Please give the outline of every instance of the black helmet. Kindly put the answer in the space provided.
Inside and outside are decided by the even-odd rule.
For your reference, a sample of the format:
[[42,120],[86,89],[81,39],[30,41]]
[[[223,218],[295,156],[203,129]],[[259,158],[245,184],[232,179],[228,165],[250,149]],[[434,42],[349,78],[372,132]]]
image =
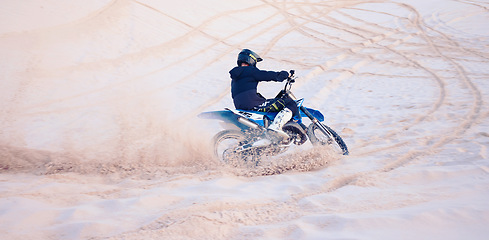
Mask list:
[[241,66],[241,63],[247,63],[251,66],[255,66],[256,68],[256,63],[261,61],[263,60],[259,55],[252,51],[248,49],[243,49],[238,55],[237,62],[238,66]]

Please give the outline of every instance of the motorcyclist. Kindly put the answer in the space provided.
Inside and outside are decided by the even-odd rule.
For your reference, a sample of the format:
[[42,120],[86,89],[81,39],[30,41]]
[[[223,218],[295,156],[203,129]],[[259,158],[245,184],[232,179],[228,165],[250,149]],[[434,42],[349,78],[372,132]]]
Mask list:
[[244,49],[238,54],[237,61],[238,66],[230,70],[231,84],[231,91],[234,104],[236,109],[249,110],[264,112],[278,112],[278,113],[268,128],[271,131],[278,141],[288,137],[286,133],[282,131],[282,127],[295,116],[300,116],[297,105],[294,100],[289,98],[267,99],[257,92],[258,83],[262,81],[272,81],[281,82],[287,79],[291,75],[286,71],[282,71],[278,72],[261,70],[256,67],[257,62],[264,60],[258,54],[248,49]]

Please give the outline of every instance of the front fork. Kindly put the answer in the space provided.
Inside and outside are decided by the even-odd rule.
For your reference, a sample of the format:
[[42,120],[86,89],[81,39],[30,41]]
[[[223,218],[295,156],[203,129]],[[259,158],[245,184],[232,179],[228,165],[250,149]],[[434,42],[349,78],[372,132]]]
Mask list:
[[324,133],[331,141],[335,141],[333,134],[329,133],[331,132],[321,124],[318,119],[313,116],[304,106],[301,106],[300,109],[312,122],[315,125]]

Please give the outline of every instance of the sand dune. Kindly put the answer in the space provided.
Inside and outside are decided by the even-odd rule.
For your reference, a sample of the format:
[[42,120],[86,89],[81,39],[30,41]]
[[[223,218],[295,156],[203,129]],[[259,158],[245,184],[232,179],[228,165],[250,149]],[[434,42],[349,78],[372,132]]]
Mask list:
[[[178,2],[143,0],[65,2],[57,0],[41,1],[3,1],[0,16],[0,83],[0,237],[5,239],[486,239],[489,232],[489,162],[488,157],[489,135],[489,82],[489,3],[485,1],[457,0],[399,1],[262,1],[186,0]],[[269,159],[256,168],[242,169],[224,165],[213,159],[209,146],[210,138],[220,130],[218,124],[195,118],[199,112],[232,107],[228,72],[236,63],[236,55],[243,48],[253,49],[265,59],[258,67],[271,70],[295,69],[299,78],[292,91],[305,99],[305,105],[326,112],[326,123],[341,134],[351,152],[349,157],[336,156],[329,149],[295,148],[282,157]],[[263,83],[258,90],[271,98],[283,87],[281,83]]]

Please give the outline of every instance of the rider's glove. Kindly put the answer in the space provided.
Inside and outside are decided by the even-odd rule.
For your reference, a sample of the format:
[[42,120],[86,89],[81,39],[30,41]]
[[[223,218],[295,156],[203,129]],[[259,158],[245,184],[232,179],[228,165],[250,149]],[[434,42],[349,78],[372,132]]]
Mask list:
[[289,77],[293,77],[294,73],[295,75],[295,70],[291,70],[290,69],[289,74],[290,72]]
[[290,79],[292,83],[295,82],[295,79],[293,79],[295,72],[295,70],[290,70],[289,73],[289,77],[288,78]]

